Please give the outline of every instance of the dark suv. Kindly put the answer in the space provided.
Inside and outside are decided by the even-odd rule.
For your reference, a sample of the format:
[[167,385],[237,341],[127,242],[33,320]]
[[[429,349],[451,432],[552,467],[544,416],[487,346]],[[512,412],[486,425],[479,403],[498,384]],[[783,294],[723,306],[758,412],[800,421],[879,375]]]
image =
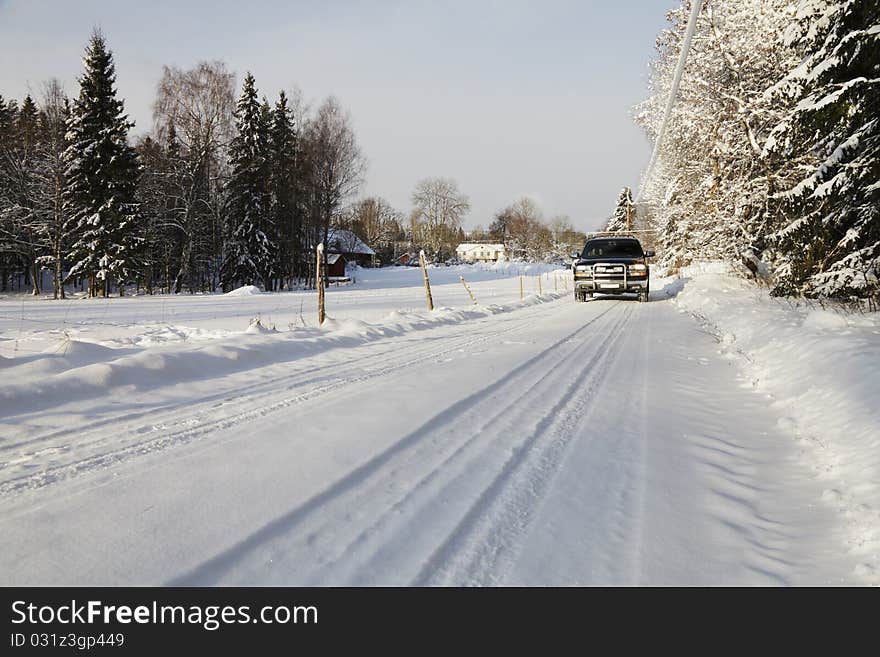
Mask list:
[[595,293],[636,293],[640,301],[647,301],[649,293],[649,270],[646,258],[655,256],[653,251],[644,251],[638,240],[631,237],[602,237],[588,240],[581,254],[571,254],[575,259],[572,265],[574,277],[574,295],[576,301],[584,301]]

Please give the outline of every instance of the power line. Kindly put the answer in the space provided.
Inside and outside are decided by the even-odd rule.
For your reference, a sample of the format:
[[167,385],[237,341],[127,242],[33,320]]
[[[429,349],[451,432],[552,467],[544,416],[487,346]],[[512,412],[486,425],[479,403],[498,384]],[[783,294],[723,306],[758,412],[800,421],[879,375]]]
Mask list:
[[692,0],[692,6],[683,44],[675,71],[672,84],[658,135],[654,145],[653,151],[635,202],[638,203],[641,199],[645,188],[650,180],[667,127],[669,118],[675,101],[696,26],[697,20],[702,8],[704,0]]

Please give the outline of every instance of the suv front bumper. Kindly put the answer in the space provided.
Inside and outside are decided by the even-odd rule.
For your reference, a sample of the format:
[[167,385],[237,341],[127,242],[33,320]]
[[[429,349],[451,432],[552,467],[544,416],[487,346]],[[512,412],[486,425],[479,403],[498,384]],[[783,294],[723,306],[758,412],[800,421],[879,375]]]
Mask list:
[[647,277],[637,279],[631,278],[595,278],[579,277],[575,279],[575,289],[579,292],[612,293],[637,293],[646,292],[649,288],[649,282]]

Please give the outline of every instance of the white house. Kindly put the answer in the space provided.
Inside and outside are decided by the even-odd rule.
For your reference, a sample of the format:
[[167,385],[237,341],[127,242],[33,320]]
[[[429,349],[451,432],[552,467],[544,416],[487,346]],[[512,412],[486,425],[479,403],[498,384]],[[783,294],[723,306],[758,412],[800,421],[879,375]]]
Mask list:
[[482,243],[460,243],[456,249],[456,255],[458,259],[464,262],[496,262],[506,260],[505,248],[503,244],[497,243],[492,244]]

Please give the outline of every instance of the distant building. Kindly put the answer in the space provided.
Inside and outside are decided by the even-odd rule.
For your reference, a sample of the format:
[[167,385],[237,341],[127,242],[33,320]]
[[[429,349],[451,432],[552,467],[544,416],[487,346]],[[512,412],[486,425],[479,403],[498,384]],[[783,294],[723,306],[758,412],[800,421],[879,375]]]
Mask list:
[[356,235],[351,231],[340,229],[331,229],[328,234],[326,253],[328,254],[328,263],[330,254],[341,254],[347,263],[355,263],[364,267],[375,266],[377,262],[376,253]]
[[326,275],[331,281],[334,280],[343,279],[347,278],[347,270],[348,261],[344,255],[337,253],[331,253],[326,256],[327,267],[326,268]]
[[456,255],[459,260],[465,262],[496,262],[506,260],[505,246],[499,243],[461,243],[456,249]]

